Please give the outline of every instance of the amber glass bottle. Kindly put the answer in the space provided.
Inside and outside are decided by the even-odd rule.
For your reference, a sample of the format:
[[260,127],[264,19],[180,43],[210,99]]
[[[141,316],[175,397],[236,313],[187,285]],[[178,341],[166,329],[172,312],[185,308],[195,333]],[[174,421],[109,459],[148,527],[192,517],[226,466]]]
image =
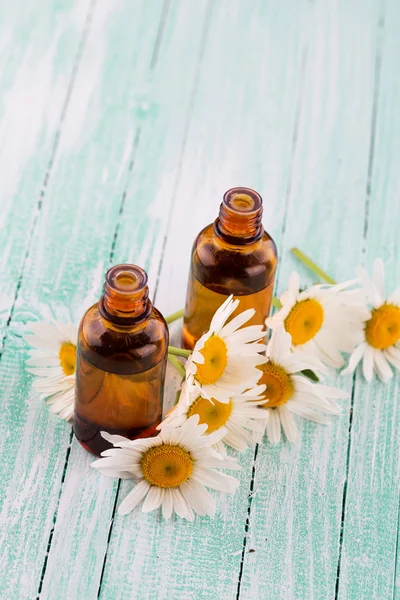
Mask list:
[[204,228],[197,237],[193,245],[184,319],[182,344],[186,349],[191,349],[204,332],[208,330],[213,314],[230,294],[240,299],[239,307],[232,317],[248,308],[254,308],[256,312],[253,318],[245,325],[263,324],[270,311],[277,261],[277,251],[274,241],[264,230],[261,222],[262,216],[262,197],[256,192],[248,188],[239,187],[230,189],[225,193],[218,217],[214,223]]
[[100,436],[101,431],[121,434],[131,439],[150,436],[156,433],[156,427],[161,422],[163,392],[169,336],[167,325],[162,315],[152,305],[148,297],[147,276],[143,270],[134,265],[118,265],[108,270],[104,287],[104,294],[100,301],[87,311],[80,324],[77,350],[76,393],[73,423],[75,434],[82,446],[96,455],[112,446]]

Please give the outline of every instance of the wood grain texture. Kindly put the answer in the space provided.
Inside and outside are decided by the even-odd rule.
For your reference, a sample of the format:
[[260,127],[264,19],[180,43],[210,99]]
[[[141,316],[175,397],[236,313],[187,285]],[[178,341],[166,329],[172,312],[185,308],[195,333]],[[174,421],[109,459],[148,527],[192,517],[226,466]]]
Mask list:
[[[44,0],[38,8],[19,2],[10,4],[2,3],[0,7],[0,152],[1,174],[0,229],[8,234],[0,236],[0,329],[2,335],[11,313],[41,201],[44,197],[48,174],[51,170],[60,130],[74,82],[74,70],[78,62],[84,35],[90,0],[64,2],[62,7],[54,0]],[[38,24],[32,28],[32,21]]]
[[[396,568],[399,558],[397,539],[398,532],[400,472],[400,457],[399,452],[400,428],[399,382],[398,375],[386,386],[377,381],[368,386],[358,372],[355,390],[350,444],[349,467],[343,530],[343,543],[339,582],[339,598],[390,598],[399,596],[399,587],[395,588]],[[400,25],[400,5],[390,0],[381,10],[378,28],[379,42],[375,64],[376,77],[375,104],[371,132],[372,137],[367,195],[368,219],[365,230],[364,262],[371,270],[374,257],[383,257],[386,269],[386,285],[388,294],[399,285],[400,254],[398,228],[400,221],[400,173],[398,159],[400,148],[400,121],[398,111],[400,99],[400,80],[394,74],[400,72],[400,58],[398,44],[398,33]]]
[[[279,275],[279,287],[284,290],[289,273],[297,266],[288,253],[291,246],[301,247],[338,280],[351,278],[362,251],[374,81],[374,58],[377,44],[378,8],[375,3],[353,3],[351,8],[339,2],[330,4],[330,8],[315,4],[310,18],[307,56],[297,145],[295,150],[290,185],[287,222],[282,242],[282,256]],[[240,598],[335,598],[337,567],[339,558],[343,495],[345,485],[349,420],[351,399],[342,403],[344,413],[326,428],[298,420],[302,442],[296,447],[285,442],[274,448],[267,444],[260,446],[254,486],[255,493],[251,508],[250,536],[246,549],[254,549],[254,553],[246,552]],[[331,381],[352,393],[352,380],[337,378]],[[299,269],[305,285],[313,281],[304,270]]]
[[[122,518],[115,511],[133,483],[108,480],[89,468],[92,459],[71,436],[71,427],[51,415],[30,388],[33,379],[23,370],[27,351],[21,337],[26,321],[36,317],[41,304],[64,305],[78,320],[85,306],[98,297],[105,270],[112,262],[133,261],[148,270],[151,293],[164,315],[183,307],[191,245],[199,229],[214,219],[224,190],[235,185],[248,185],[260,191],[265,201],[264,224],[280,246],[278,289],[283,292],[290,271],[297,266],[288,251],[297,244],[338,280],[350,278],[357,263],[371,264],[376,255],[386,260],[389,288],[398,284],[399,246],[400,63],[399,44],[400,6],[396,0],[279,3],[274,0],[198,0],[116,0],[112,2],[43,2],[0,6],[0,332],[5,341],[0,364],[0,491],[0,551],[2,558],[1,598],[84,599],[246,600],[322,598],[400,600],[399,505],[399,449],[400,429],[398,375],[390,385],[367,385],[358,371],[354,379],[334,377],[330,381],[354,392],[330,427],[298,421],[302,440],[298,446],[265,444],[240,456],[240,488],[235,496],[217,495],[217,519],[198,518],[191,524],[176,518],[164,523],[158,513],[145,515],[139,509]],[[171,405],[178,377],[169,369],[165,405]],[[299,268],[303,284],[313,282],[304,269]],[[179,325],[174,325],[174,338],[179,343]]]
[[[111,7],[103,4],[95,8],[86,48],[78,74],[78,93],[71,98],[46,196],[38,221],[17,304],[15,321],[28,318],[26,307],[34,307],[41,303],[65,303],[71,311],[79,314],[83,308],[85,297],[93,290],[98,291],[110,254],[120,211],[120,204],[128,174],[127,145],[133,139],[138,120],[134,104],[144,82],[154,47],[163,3],[149,7],[147,3],[135,3],[138,19],[134,23],[130,20],[132,5],[122,2]],[[23,361],[26,357],[23,343],[15,336],[5,348],[1,367],[2,401],[8,409],[1,412],[2,452],[6,458],[2,471],[2,482],[4,493],[1,534],[5,575],[2,579],[2,597],[33,597],[40,588],[40,581],[56,512],[65,463],[68,458],[71,428],[50,415],[45,407],[39,404],[36,393],[27,395],[31,380],[24,371]],[[115,67],[124,62],[133,82]],[[86,575],[94,588],[97,580]],[[100,576],[102,560],[101,555],[97,565]],[[126,44],[119,44],[124,31]],[[153,14],[158,6],[158,20]],[[131,35],[137,40],[132,45]]]
[[[2,235],[0,239],[1,323],[1,339],[7,334],[0,369],[1,392],[0,431],[1,476],[0,515],[0,544],[3,570],[0,585],[0,595],[5,598],[33,596],[37,590],[57,495],[51,476],[52,466],[63,463],[62,452],[57,453],[63,442],[64,424],[52,425],[48,437],[48,444],[54,443],[54,461],[47,461],[47,452],[42,457],[36,450],[28,455],[29,449],[46,432],[49,418],[45,412],[40,419],[28,391],[31,384],[23,371],[23,357],[21,340],[17,320],[5,331],[5,327],[14,311],[15,298],[19,290],[20,280],[41,204],[45,197],[45,187],[57,146],[58,134],[67,106],[81,47],[86,35],[89,2],[68,2],[61,8],[57,2],[44,2],[36,10],[18,3],[7,7],[3,4],[1,9],[0,28],[1,59],[5,67],[1,69],[0,144],[2,189],[0,218]],[[42,484],[47,487],[46,514],[49,518],[47,529],[32,528],[35,519],[45,520],[41,506],[36,506],[36,496]],[[37,19],[37,27],[32,29],[32,19]]]

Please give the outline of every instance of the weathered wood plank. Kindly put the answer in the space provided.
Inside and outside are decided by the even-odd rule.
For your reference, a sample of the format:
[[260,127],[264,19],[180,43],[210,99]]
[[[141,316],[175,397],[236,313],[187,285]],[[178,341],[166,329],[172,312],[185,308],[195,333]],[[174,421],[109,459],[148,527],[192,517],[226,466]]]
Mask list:
[[[399,589],[394,590],[398,529],[400,477],[400,458],[399,453],[400,431],[399,374],[387,386],[376,380],[369,387],[358,371],[354,398],[353,417],[349,458],[347,491],[345,499],[345,513],[338,598],[390,598],[399,596]],[[368,191],[368,206],[369,212],[366,233],[364,263],[371,272],[374,258],[380,256],[385,260],[387,291],[399,285],[400,250],[399,245],[400,199],[400,172],[398,166],[398,158],[400,150],[400,121],[398,110],[400,99],[400,58],[399,47],[400,7],[397,1],[388,1],[385,6],[380,25],[381,43],[376,63],[378,85],[376,91],[376,108],[373,122],[375,143],[371,149],[371,173]]]
[[79,61],[80,45],[83,41],[90,2],[69,0],[61,6],[54,0],[44,0],[40,5],[21,3],[3,3],[0,7],[0,155],[1,172],[0,179],[1,192],[0,205],[0,338],[2,343],[5,328],[12,309],[27,251],[36,219],[40,199],[45,192],[45,176],[51,168],[58,139],[58,134],[69,98],[69,93],[74,81],[74,69]]
[[[285,289],[290,271],[298,266],[289,255],[290,247],[296,245],[302,248],[336,277],[343,280],[353,276],[353,270],[361,256],[374,82],[374,62],[377,40],[378,8],[374,2],[354,2],[350,4],[334,2],[328,5],[314,4],[308,30],[307,62],[305,71],[299,131],[289,186],[288,217],[282,243],[279,290]],[[326,428],[297,419],[302,441],[295,447],[284,441],[274,448],[266,440],[259,448],[251,509],[251,521],[245,554],[240,599],[334,598],[335,593],[342,511],[342,500],[345,481],[350,407],[351,400],[342,403],[344,413]],[[352,380],[332,377],[331,382],[351,392]],[[313,279],[300,267],[303,284],[311,284]]]
[[[91,288],[98,288],[108,261],[120,210],[120,203],[129,173],[129,155],[139,120],[135,105],[146,79],[155,45],[163,4],[161,0],[150,5],[146,2],[120,2],[112,5],[100,4],[95,10],[86,48],[60,139],[58,151],[29,256],[11,329],[18,331],[19,319],[26,319],[26,308],[42,303],[64,303],[71,309],[82,310],[83,299]],[[30,392],[31,378],[26,375],[23,363],[26,355],[22,341],[15,335],[7,339],[0,370],[2,409],[0,417],[2,472],[1,540],[3,575],[0,585],[1,597],[34,597],[38,590],[58,500],[70,439],[70,426],[50,415],[34,393]],[[94,549],[96,570],[87,572],[80,583],[95,586],[101,572],[102,556],[97,556]],[[80,531],[101,527],[101,516],[80,523]],[[101,482],[99,495],[112,495],[112,489]],[[87,508],[92,506],[87,498]]]
[[[206,1],[192,6],[180,1],[172,4],[164,14],[157,41],[157,59],[148,60],[149,67],[140,96],[141,102],[139,126],[131,140],[127,162],[130,172],[121,199],[121,214],[114,244],[99,248],[106,266],[112,248],[113,262],[132,260],[148,269],[150,276],[149,285],[153,294],[167,226],[172,194],[173,173],[178,169],[192,91],[196,78],[196,65],[201,48],[207,5]],[[68,598],[82,595],[89,598],[97,596],[115,499],[116,483],[100,476],[88,466],[94,460],[73,440],[42,591],[44,597]],[[132,78],[128,60],[124,60],[119,69],[118,78],[124,68],[127,82]],[[141,20],[138,26],[145,31],[153,19],[148,13],[148,22]],[[131,32],[123,38],[126,49],[130,47]],[[103,169],[104,162],[93,162],[92,169]],[[126,572],[114,582],[123,585]],[[115,45],[110,39],[110,53]],[[108,82],[107,89],[113,89],[112,83]],[[172,73],[178,74],[172,83]],[[105,111],[101,119],[108,119]],[[121,123],[119,129],[124,131]]]
[[[264,194],[266,211],[265,225],[274,232],[282,228],[284,209],[281,199],[285,192],[286,176],[290,162],[292,138],[296,112],[296,98],[301,76],[302,36],[293,23],[298,19],[307,19],[307,7],[301,3],[289,14],[284,17],[272,10],[272,3],[221,2],[212,4],[212,12],[193,111],[188,130],[180,172],[174,174],[174,203],[157,294],[157,305],[167,314],[182,307],[185,297],[190,249],[194,238],[201,227],[215,218],[223,191],[231,185],[248,184],[258,189]],[[247,511],[247,498],[252,466],[252,452],[250,449],[242,458],[241,488],[234,497],[219,497],[217,517],[213,520],[202,518],[189,525],[178,518],[166,524],[158,514],[143,515],[139,510],[126,517],[115,516],[111,534],[100,597],[104,598],[125,597],[186,600],[236,597]],[[117,505],[133,485],[129,482],[122,482]],[[278,46],[278,41],[283,35],[287,41],[285,48]],[[166,195],[160,190],[157,198],[159,207]]]

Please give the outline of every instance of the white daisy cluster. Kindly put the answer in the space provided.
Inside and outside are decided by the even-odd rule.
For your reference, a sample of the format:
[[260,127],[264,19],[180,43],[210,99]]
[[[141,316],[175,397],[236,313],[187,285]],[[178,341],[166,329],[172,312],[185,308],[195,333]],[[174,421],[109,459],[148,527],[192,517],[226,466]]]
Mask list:
[[[351,355],[345,373],[352,373],[362,358],[365,377],[370,382],[375,371],[383,382],[393,376],[392,367],[400,369],[400,287],[385,300],[383,261],[376,260],[372,280],[364,269],[358,269],[358,279],[338,285],[315,285],[301,292],[297,272],[290,276],[288,290],[280,297],[282,308],[266,321],[273,334],[265,345],[266,332],[262,325],[244,326],[255,314],[253,308],[237,314],[239,301],[229,297],[215,313],[208,331],[199,339],[186,363],[184,380],[179,401],[160,426],[158,437],[132,440],[117,435],[101,434],[113,446],[91,465],[107,476],[136,479],[136,485],[119,507],[119,513],[126,514],[143,501],[142,511],[147,512],[160,508],[165,519],[174,513],[191,521],[195,514],[214,516],[215,500],[205,488],[231,493],[235,491],[239,481],[221,470],[239,468],[236,460],[228,456],[226,446],[240,452],[261,440],[265,430],[271,444],[280,442],[282,428],[289,442],[297,443],[299,434],[293,415],[319,423],[328,423],[330,415],[338,415],[341,410],[336,400],[348,397],[347,393],[337,388],[320,384],[305,376],[310,370],[321,377],[329,369],[345,366],[344,352]],[[25,337],[33,347],[28,361],[29,371],[40,378],[34,384],[48,400],[52,410],[67,420],[73,415],[77,330],[72,326],[53,321],[49,323],[30,324],[32,334]]]
[[282,308],[266,321],[271,330],[282,326],[292,336],[292,350],[304,352],[319,360],[319,370],[323,371],[324,367],[339,368],[346,364],[342,353],[351,354],[347,367],[341,372],[344,374],[353,373],[359,362],[363,359],[363,370],[366,380],[371,382],[374,370],[382,382],[387,382],[393,375],[392,367],[400,370],[400,286],[386,299],[384,272],[382,259],[376,259],[373,266],[373,274],[372,279],[364,268],[357,268],[357,279],[338,285],[315,285],[300,293],[299,278],[295,272],[290,276],[288,290],[280,297]]
[[261,439],[265,430],[271,443],[279,443],[281,426],[290,442],[298,441],[298,432],[292,414],[325,424],[329,415],[340,413],[340,408],[334,399],[347,397],[346,393],[335,388],[314,383],[301,374],[302,369],[317,369],[320,363],[316,358],[301,352],[293,352],[291,335],[285,331],[282,325],[274,330],[267,346],[262,342],[266,333],[262,326],[242,327],[255,313],[251,308],[229,320],[238,307],[239,301],[229,297],[215,314],[208,331],[200,338],[186,364],[186,374],[179,401],[159,427],[160,433],[156,438],[131,441],[119,436],[104,436],[115,447],[102,453],[102,457],[92,465],[108,476],[137,478],[139,482],[122,503],[119,510],[124,515],[143,501],[142,511],[147,512],[162,506],[163,517],[168,517],[173,511],[185,518],[192,519],[195,512],[201,515],[214,515],[215,504],[205,487],[231,493],[237,484],[234,479],[215,469],[237,468],[237,462],[227,455],[226,445],[238,451],[243,451]]

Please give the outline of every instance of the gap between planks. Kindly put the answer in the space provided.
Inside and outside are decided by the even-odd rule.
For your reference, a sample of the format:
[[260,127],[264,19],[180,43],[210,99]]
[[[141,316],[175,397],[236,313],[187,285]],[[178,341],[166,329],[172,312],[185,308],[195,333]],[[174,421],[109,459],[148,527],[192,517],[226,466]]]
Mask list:
[[8,336],[8,329],[12,320],[21,287],[25,269],[28,260],[32,242],[41,211],[58,148],[61,135],[62,129],[72,95],[80,64],[84,51],[90,29],[97,0],[91,0],[87,14],[83,31],[74,63],[64,102],[62,106],[61,113],[52,148],[39,197],[34,214],[32,224],[28,236],[27,245],[21,268],[21,272],[19,276],[17,285],[2,339],[0,343],[0,362],[4,351],[4,345]]
[[[367,176],[365,204],[362,255],[364,258],[366,252],[369,218],[369,214],[371,194],[371,185],[374,161],[377,119],[379,104],[379,98],[381,74],[382,54],[384,22],[385,24],[384,2],[382,3],[377,28],[377,45],[374,68],[374,85],[371,118],[370,141]],[[348,445],[347,449],[345,479],[343,487],[342,506],[337,569],[336,573],[335,600],[339,599],[339,587],[345,523],[347,492],[347,487],[349,472],[352,438],[353,412],[355,396],[356,382],[356,373],[354,373],[352,383],[351,400],[348,435]],[[399,524],[399,521],[397,524],[397,533]]]

